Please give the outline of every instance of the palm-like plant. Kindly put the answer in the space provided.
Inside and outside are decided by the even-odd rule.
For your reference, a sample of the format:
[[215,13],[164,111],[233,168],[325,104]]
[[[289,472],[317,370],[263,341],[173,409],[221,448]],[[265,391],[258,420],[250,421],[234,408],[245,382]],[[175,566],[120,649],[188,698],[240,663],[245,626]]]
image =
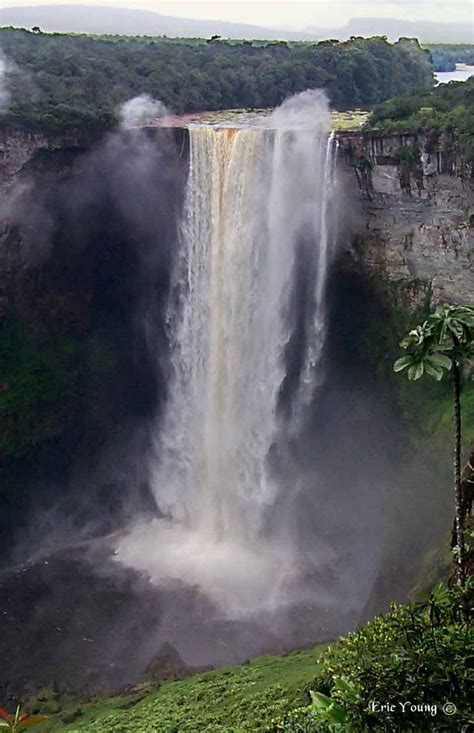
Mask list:
[[32,726],[47,720],[46,716],[38,715],[31,715],[27,713],[21,713],[19,705],[13,715],[9,713],[4,709],[0,707],[0,731],[5,731],[5,733],[18,733]]
[[464,530],[465,521],[461,480],[461,455],[462,433],[460,397],[464,370],[471,368],[474,360],[474,305],[442,305],[437,308],[423,324],[417,326],[400,342],[400,346],[407,351],[406,355],[397,360],[394,365],[394,371],[399,372],[407,368],[408,378],[413,381],[427,374],[440,381],[447,372],[451,375],[453,388],[455,428],[454,435],[454,492],[455,500],[456,576],[458,585],[464,586],[466,572]]

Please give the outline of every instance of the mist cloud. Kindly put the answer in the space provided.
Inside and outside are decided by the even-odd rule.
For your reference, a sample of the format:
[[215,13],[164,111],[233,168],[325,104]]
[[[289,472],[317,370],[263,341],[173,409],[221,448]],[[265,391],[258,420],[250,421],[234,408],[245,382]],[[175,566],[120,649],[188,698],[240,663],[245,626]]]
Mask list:
[[0,49],[0,114],[7,112],[13,102],[17,102],[20,99],[28,97],[32,101],[37,101],[39,95],[39,91],[30,74],[20,67]]
[[169,116],[170,112],[164,104],[159,100],[153,99],[149,94],[142,94],[129,100],[122,104],[119,110],[120,128],[125,129],[148,125],[158,119]]
[[287,99],[270,115],[269,120],[270,126],[286,129],[329,129],[331,122],[329,101],[324,91],[317,89],[310,89],[299,94],[292,96]]
[[6,56],[0,49],[0,113],[6,112],[10,103],[11,95],[8,86],[8,73],[16,67]]
[[0,204],[0,220],[18,228],[22,241],[22,259],[31,266],[38,266],[47,257],[50,248],[51,238],[55,224],[54,218],[47,203],[47,192],[36,185],[33,179],[25,178],[17,181]]

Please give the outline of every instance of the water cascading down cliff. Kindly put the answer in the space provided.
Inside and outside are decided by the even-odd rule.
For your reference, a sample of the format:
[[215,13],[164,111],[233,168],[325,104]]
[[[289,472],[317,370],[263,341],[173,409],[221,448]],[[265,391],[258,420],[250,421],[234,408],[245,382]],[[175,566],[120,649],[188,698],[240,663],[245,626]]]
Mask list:
[[[317,386],[325,337],[325,284],[335,240],[334,218],[336,141],[329,131],[330,119],[326,98],[319,92],[307,92],[289,100],[259,127],[236,129],[197,126],[189,128],[190,160],[184,215],[168,316],[169,335],[172,346],[172,369],[165,412],[157,426],[151,470],[154,495],[162,518],[131,531],[117,549],[118,560],[147,572],[155,583],[173,579],[196,585],[230,615],[240,615],[283,602],[290,581],[301,563],[296,539],[288,535],[288,516],[277,526],[270,520],[281,495],[293,488],[282,485],[270,462],[272,448],[286,436],[297,434]],[[295,325],[291,305],[297,287],[297,258],[305,263],[306,298],[299,372],[289,411],[277,409],[286,372],[285,355]]]

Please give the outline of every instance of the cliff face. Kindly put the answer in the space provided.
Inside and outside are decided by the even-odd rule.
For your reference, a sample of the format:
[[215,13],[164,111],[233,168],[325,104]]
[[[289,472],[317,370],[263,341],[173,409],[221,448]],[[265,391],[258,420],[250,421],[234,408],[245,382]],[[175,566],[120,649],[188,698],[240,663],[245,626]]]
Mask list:
[[[370,136],[355,132],[339,132],[340,168],[346,183],[346,193],[352,201],[356,216],[352,218],[351,234],[344,239],[349,262],[371,278],[377,286],[402,286],[415,297],[429,291],[434,302],[472,300],[474,289],[474,172],[462,162],[455,149],[455,142],[448,136],[435,140],[427,136],[402,135],[390,137]],[[68,168],[71,157],[90,148],[94,140],[89,134],[49,138],[37,133],[2,130],[0,134],[0,191],[3,195],[11,188],[18,175],[40,166],[44,169],[55,156],[55,176],[61,175],[61,167]],[[0,269],[5,273],[6,257],[11,268],[11,241],[4,236],[0,251]],[[187,137],[182,130],[174,130],[175,140],[182,154],[186,149]],[[57,158],[61,151],[70,153],[68,161],[59,165]],[[8,229],[8,222],[3,221],[3,230]]]
[[380,285],[411,286],[412,294],[431,291],[433,301],[472,301],[474,293],[474,179],[472,172],[453,151],[453,140],[445,139],[435,143],[426,136],[371,137],[348,133],[340,135],[340,143],[349,192],[359,207],[352,243],[348,249],[352,259]]
[[38,132],[4,129],[0,129],[0,194],[4,195],[10,188],[16,176],[22,171],[38,156],[44,156],[55,151],[74,150],[79,151],[87,149],[94,142],[94,136],[85,134],[65,135],[55,137],[47,136]]

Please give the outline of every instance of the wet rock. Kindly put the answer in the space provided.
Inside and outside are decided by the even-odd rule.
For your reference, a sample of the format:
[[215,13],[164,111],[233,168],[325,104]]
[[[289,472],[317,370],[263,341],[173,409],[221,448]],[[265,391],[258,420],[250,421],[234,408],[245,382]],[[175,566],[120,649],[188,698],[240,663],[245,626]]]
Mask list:
[[155,681],[161,682],[182,679],[191,674],[194,670],[184,662],[175,648],[170,643],[164,643],[161,647],[158,653],[148,666],[146,672],[147,677]]

